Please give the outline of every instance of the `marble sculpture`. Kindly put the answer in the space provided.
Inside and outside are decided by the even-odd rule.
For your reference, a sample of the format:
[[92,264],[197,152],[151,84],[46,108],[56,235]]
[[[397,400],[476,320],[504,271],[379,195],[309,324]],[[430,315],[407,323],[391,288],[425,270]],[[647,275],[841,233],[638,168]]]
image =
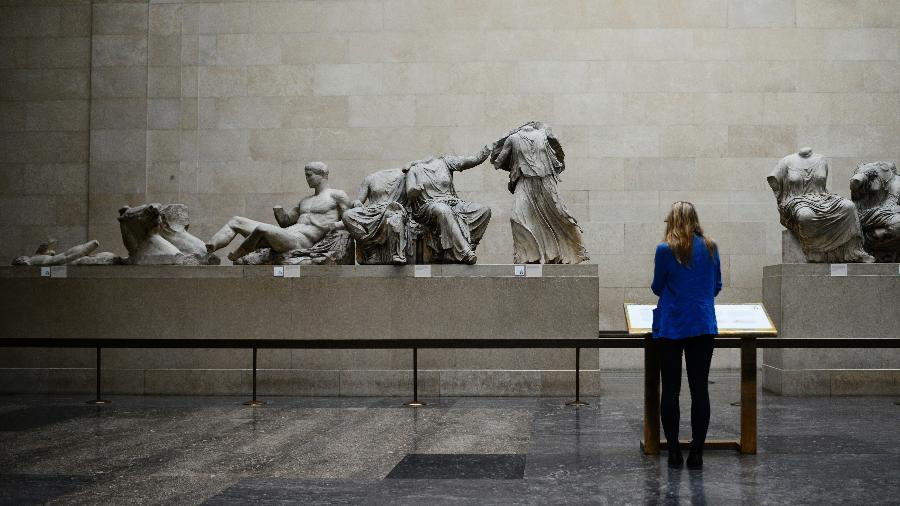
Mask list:
[[152,203],[134,207],[124,206],[119,211],[118,219],[124,245],[129,255],[126,259],[117,257],[110,263],[118,263],[138,265],[217,265],[221,260],[216,256],[206,252],[201,240],[188,232],[189,224],[187,207],[182,204],[166,204]]
[[880,161],[858,165],[850,180],[851,197],[858,211],[865,247],[879,262],[900,262],[900,173],[894,163]]
[[447,155],[409,162],[403,169],[405,175],[406,195],[409,200],[412,218],[424,229],[419,239],[434,255],[423,256],[424,263],[456,263],[475,264],[477,260],[475,251],[490,221],[491,209],[487,206],[462,200],[458,195],[453,184],[453,174],[478,166],[488,158],[492,149],[492,145],[487,145],[475,156],[459,156]]
[[99,247],[99,241],[93,240],[74,246],[61,253],[56,253],[57,241],[51,238],[47,242],[40,244],[32,256],[20,256],[13,260],[12,265],[33,266],[56,266],[69,264],[76,265],[84,265],[98,263],[112,263],[115,254],[104,252],[95,255],[91,254]]
[[576,220],[568,210],[560,197],[558,189],[559,175],[565,169],[563,148],[547,125],[539,122],[528,122],[495,142],[491,156],[491,162],[495,167],[509,172],[508,190],[515,196],[510,218],[512,230],[514,263],[533,263],[576,264],[589,259],[582,237],[582,232]]
[[207,251],[211,253],[225,247],[239,234],[245,238],[238,248],[229,254],[228,258],[237,264],[354,264],[353,243],[341,219],[350,204],[346,192],[330,188],[328,184],[329,169],[323,162],[313,162],[305,166],[306,182],[315,193],[304,198],[294,207],[286,211],[280,206],[272,208],[278,225],[264,223],[247,218],[236,216],[229,220],[206,244]]
[[373,173],[365,178],[359,189],[357,197],[351,204],[351,208],[344,213],[342,220],[347,230],[358,246],[357,259],[360,264],[406,264],[415,251],[410,251],[412,242],[405,182],[406,177],[402,169],[387,169]]
[[779,161],[767,180],[775,195],[782,225],[794,234],[809,262],[822,263],[871,262],[875,259],[863,250],[860,222],[855,205],[849,199],[827,192],[826,185],[829,169],[828,160],[823,155],[814,153],[811,148],[804,148],[797,153],[786,156]]

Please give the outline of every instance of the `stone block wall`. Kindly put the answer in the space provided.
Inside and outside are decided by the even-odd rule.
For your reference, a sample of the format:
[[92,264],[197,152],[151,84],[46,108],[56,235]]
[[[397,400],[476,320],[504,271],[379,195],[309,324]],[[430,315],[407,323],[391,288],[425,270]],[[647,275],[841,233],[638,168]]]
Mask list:
[[[846,195],[848,175],[857,162],[900,158],[900,0],[283,0],[31,2],[2,1],[3,124],[2,230],[13,238],[1,247],[8,258],[25,251],[47,233],[99,239],[106,250],[122,251],[115,218],[119,205],[179,201],[191,206],[194,233],[206,239],[233,214],[271,221],[271,206],[289,204],[306,192],[301,165],[320,158],[331,166],[333,185],[353,194],[365,174],[432,154],[473,152],[524,121],[539,119],[552,124],[568,155],[562,196],[584,228],[593,262],[600,264],[601,329],[623,328],[622,302],[653,302],[649,289],[653,249],[662,234],[664,214],[673,200],[695,201],[707,230],[722,246],[725,302],[760,301],[763,266],[780,262],[781,225],[764,179],[778,158],[807,145],[832,157],[831,188]],[[485,165],[457,176],[462,197],[491,205],[494,218],[478,253],[481,263],[511,262],[510,204],[505,175]],[[608,353],[609,365],[641,366],[638,355]]]
[[0,261],[7,263],[17,256],[32,253],[37,245],[48,237],[57,238],[62,245],[85,241],[88,222],[88,175],[89,171],[91,7],[89,2],[5,2],[0,2],[0,238]]

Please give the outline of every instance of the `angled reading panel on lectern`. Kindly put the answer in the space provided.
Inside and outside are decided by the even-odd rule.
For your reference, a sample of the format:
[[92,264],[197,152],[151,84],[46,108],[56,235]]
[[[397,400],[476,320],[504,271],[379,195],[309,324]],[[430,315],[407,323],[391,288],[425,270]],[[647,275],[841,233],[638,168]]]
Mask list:
[[[777,334],[777,330],[762,303],[746,303],[742,304],[715,304],[715,310],[719,334],[766,333]],[[649,304],[637,304],[625,303],[624,308],[627,328],[629,334],[645,334],[652,331],[653,311],[657,305]]]

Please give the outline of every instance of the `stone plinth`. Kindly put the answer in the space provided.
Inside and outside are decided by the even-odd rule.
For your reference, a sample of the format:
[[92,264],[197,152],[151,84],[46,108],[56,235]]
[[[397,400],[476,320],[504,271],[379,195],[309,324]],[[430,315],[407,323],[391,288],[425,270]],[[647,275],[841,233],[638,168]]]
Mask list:
[[[896,337],[900,326],[900,313],[897,309],[897,298],[900,293],[900,264],[849,264],[847,277],[830,276],[830,264],[784,264],[764,267],[763,300],[779,331],[779,336],[786,338],[811,338]],[[766,349],[763,353],[763,387],[773,392],[788,395],[831,395],[900,394],[900,349]]]
[[[512,265],[431,265],[431,277],[415,277],[415,266],[285,266],[287,277],[273,277],[273,266],[214,267],[116,266],[67,267],[64,277],[40,278],[40,268],[20,267],[0,268],[0,336],[77,338],[322,339],[457,338],[589,338],[597,335],[599,306],[597,265],[544,266],[541,277],[515,277]],[[563,395],[572,392],[574,350],[426,350],[419,350],[420,395]],[[263,350],[259,350],[259,394],[326,395],[407,395],[411,387],[411,352],[407,350]],[[250,350],[215,349],[109,349],[103,351],[104,380],[110,393],[236,394],[250,392]],[[5,349],[0,360],[0,392],[90,392],[93,387],[94,350],[36,349]],[[585,395],[599,391],[597,353],[582,355],[582,388]]]

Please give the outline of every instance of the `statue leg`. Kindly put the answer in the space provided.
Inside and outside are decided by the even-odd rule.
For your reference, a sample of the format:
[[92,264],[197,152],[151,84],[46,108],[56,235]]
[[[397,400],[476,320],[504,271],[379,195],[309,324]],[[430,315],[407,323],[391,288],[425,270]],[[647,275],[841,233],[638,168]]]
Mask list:
[[250,233],[237,249],[228,255],[229,260],[234,261],[239,258],[258,249],[263,239],[276,253],[283,253],[294,249],[307,248],[313,245],[305,236],[298,234],[294,234],[283,228],[267,224],[258,224]]
[[385,246],[390,254],[392,263],[401,265],[406,263],[406,235],[407,225],[403,216],[398,213],[393,213],[387,220],[386,226],[388,227],[387,234],[387,240]]
[[66,251],[62,254],[65,259],[65,264],[88,255],[99,247],[99,243],[96,239],[83,244],[75,246]]
[[206,249],[210,254],[226,246],[239,234],[247,238],[261,223],[247,218],[235,216],[228,221],[206,244]]
[[457,219],[452,210],[447,204],[439,203],[432,206],[433,220],[440,230],[440,238],[441,246],[445,259],[450,259],[455,262],[475,263],[476,258],[471,245],[466,238]]

